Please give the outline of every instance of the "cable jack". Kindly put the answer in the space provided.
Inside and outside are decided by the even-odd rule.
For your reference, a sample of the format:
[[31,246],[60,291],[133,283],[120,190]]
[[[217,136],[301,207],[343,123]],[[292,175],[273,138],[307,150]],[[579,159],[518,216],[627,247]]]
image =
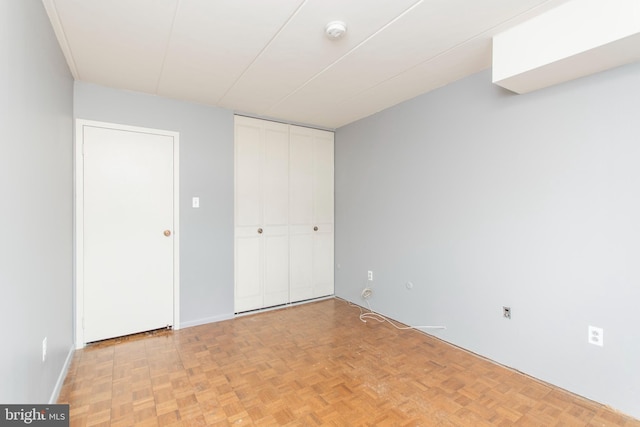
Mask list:
[[372,289],[367,287],[368,288],[364,288],[361,293],[361,297],[366,300],[367,299],[371,297],[373,293]]

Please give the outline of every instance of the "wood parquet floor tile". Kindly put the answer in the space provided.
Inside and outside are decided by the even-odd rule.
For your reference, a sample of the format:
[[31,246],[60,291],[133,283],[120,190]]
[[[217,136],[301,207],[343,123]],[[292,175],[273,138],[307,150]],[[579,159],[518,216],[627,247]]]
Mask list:
[[603,406],[491,362],[417,331],[396,329],[384,323],[359,321],[359,309],[338,298],[239,317],[231,320],[173,331],[159,331],[92,344],[75,353],[58,402],[70,404],[71,426],[412,426],[613,426],[640,427],[640,422]]

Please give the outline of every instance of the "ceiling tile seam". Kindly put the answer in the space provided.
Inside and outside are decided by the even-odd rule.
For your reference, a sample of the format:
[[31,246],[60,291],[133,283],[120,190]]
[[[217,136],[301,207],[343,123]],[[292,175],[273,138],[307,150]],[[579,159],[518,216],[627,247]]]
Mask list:
[[169,47],[173,36],[176,19],[180,5],[181,1],[177,0],[172,19],[171,23],[171,27],[165,45],[164,52],[155,88],[154,94],[159,96],[159,91],[164,71],[166,60],[168,53]]
[[425,0],[419,0],[386,24],[373,33],[355,46],[343,55],[314,75],[296,89],[266,109],[267,113],[271,112],[281,104],[292,96],[296,94],[307,86],[321,75],[349,56],[366,43],[378,35],[383,31],[410,12],[422,3]]
[[246,67],[216,102],[215,105],[221,106],[224,99],[234,87],[236,87],[239,82],[254,65],[257,61],[265,52],[272,44],[278,36],[289,24],[299,13],[306,4],[307,4],[308,0],[304,0],[289,17],[285,22],[276,32],[260,51],[253,59],[250,64]]
[[48,15],[52,23],[53,30],[57,37],[62,51],[66,59],[71,73],[75,80],[81,80],[75,60],[65,31],[59,16],[57,8],[55,4],[55,0],[43,0],[43,4]]
[[397,73],[379,82],[374,85],[360,91],[355,94],[345,97],[336,102],[340,103],[352,100],[396,78],[405,73],[422,66],[437,59],[442,56],[472,41],[482,37],[491,32],[496,28],[506,24],[510,21],[515,20],[522,16],[554,0],[545,0],[545,1],[503,21],[502,21],[479,33],[454,45],[439,53]]

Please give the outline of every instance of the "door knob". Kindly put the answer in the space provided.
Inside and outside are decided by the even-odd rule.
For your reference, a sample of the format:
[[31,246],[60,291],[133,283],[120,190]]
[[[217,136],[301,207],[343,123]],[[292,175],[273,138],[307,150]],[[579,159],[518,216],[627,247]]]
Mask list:
[[170,230],[166,230],[163,232],[164,236],[169,237],[171,235],[171,231]]
[[257,232],[260,234],[264,233],[263,232],[263,229],[262,228],[258,228]]
[[318,231],[318,226],[314,226],[313,230],[316,231]]

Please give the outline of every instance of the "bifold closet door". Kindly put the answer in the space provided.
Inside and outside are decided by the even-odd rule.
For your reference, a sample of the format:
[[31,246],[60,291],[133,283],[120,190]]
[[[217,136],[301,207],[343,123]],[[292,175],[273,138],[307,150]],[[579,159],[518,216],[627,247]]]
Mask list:
[[297,301],[334,294],[334,272],[333,268],[334,250],[334,134],[331,132],[295,126],[290,126],[289,171],[290,188],[289,205],[290,245],[290,283],[291,301]]
[[235,312],[242,312],[289,302],[289,244],[288,221],[288,179],[289,131],[287,125],[267,121],[236,116],[235,121]]

